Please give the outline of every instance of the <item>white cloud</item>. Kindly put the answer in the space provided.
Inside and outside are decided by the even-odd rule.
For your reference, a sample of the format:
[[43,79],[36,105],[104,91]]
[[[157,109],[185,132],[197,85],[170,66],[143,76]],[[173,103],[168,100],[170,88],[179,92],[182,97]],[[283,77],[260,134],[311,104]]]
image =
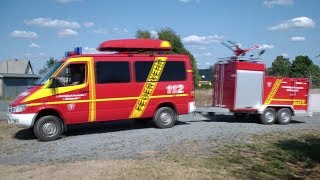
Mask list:
[[210,52],[206,52],[206,53],[195,54],[195,57],[211,57],[214,55]]
[[25,23],[28,25],[34,25],[42,27],[62,28],[79,28],[81,27],[79,23],[74,21],[70,21],[62,20],[47,18],[34,18],[36,19],[29,20],[25,20]]
[[93,30],[94,33],[99,34],[106,34],[109,32],[105,29],[100,28],[102,29],[97,29]]
[[123,28],[124,29],[120,28],[118,28],[116,27],[111,30],[113,31],[111,32],[120,34],[124,33],[128,33],[129,31],[127,29]]
[[158,39],[159,37],[158,33],[156,31],[152,30],[150,31],[151,35],[151,38]]
[[269,28],[267,29],[271,31],[282,30],[292,29],[299,28],[311,28],[315,27],[315,23],[311,18],[305,17],[297,17],[290,20],[287,20],[286,22],[273,26]]
[[34,48],[40,48],[40,46],[34,43],[32,43],[27,47]]
[[84,47],[83,49],[83,53],[86,54],[96,54],[100,53],[96,48]]
[[64,4],[76,2],[81,2],[84,0],[56,0],[56,2]]
[[295,36],[296,37],[292,37],[291,40],[292,41],[296,41],[294,42],[300,41],[304,41],[307,39],[305,37]]
[[266,5],[268,7],[272,7],[276,5],[283,6],[293,5],[294,3],[294,1],[292,0],[266,0],[265,2],[264,0],[264,5]]
[[265,44],[261,45],[258,49],[262,49],[266,50],[269,49],[273,49],[274,47],[274,45],[270,45]]
[[40,52],[39,55],[40,56],[44,56],[47,55],[43,52]]
[[34,38],[38,36],[37,33],[30,31],[23,31],[19,30],[15,30],[11,32],[10,35],[11,37],[24,38]]
[[94,25],[94,23],[92,22],[85,22],[84,21],[83,26],[88,28],[89,27],[95,26]]
[[209,44],[215,42],[217,42],[223,38],[223,36],[221,36],[214,34],[216,35],[202,36],[192,35],[182,38],[182,41],[187,44]]
[[64,37],[77,36],[78,34],[78,32],[71,29],[63,29],[59,31],[58,34],[60,37]]
[[286,58],[289,56],[287,53],[282,53],[282,56]]

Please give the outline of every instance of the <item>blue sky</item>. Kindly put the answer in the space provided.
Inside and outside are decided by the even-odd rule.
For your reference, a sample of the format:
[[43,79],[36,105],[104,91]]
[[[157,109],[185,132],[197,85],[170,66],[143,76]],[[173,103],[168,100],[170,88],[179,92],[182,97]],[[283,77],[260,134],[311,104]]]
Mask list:
[[[31,61],[36,73],[42,68],[50,56],[60,60],[64,56],[64,52],[78,46],[82,47],[84,52],[91,53],[96,53],[95,49],[102,41],[114,39],[133,38],[138,29],[154,31],[167,27],[172,28],[181,38],[186,48],[191,51],[196,58],[199,68],[205,68],[215,63],[219,57],[231,56],[231,52],[219,43],[230,40],[238,42],[243,48],[258,44],[267,50],[263,57],[265,63],[269,66],[278,54],[286,56],[291,60],[298,55],[308,55],[316,64],[320,65],[320,58],[315,58],[320,52],[320,0],[160,0],[111,0],[105,1],[97,0],[2,0],[0,3],[0,39],[0,60],[15,59],[27,59]],[[255,50],[251,54],[257,54],[260,50]]]

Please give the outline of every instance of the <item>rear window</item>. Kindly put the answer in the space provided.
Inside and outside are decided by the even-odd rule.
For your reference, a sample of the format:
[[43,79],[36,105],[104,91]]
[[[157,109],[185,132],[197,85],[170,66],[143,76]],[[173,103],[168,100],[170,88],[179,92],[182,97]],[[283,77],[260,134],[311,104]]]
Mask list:
[[[167,61],[164,68],[159,80],[159,82],[166,81],[182,81],[186,80],[186,75],[185,62],[181,61]],[[154,62],[146,61],[137,61],[139,62],[135,62],[135,77],[137,82],[144,82],[146,81],[153,63]]]
[[96,71],[96,81],[98,84],[115,83],[126,83],[130,81],[130,75],[129,66],[129,62],[96,62],[96,67],[95,65]]

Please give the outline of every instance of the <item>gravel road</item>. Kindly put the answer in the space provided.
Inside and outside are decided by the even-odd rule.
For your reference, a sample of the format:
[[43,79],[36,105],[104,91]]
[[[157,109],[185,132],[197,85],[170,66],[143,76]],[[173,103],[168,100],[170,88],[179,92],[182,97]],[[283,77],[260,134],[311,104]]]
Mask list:
[[184,115],[179,117],[179,121],[175,127],[168,129],[156,129],[151,122],[145,124],[132,121],[124,121],[95,124],[87,126],[76,126],[70,127],[66,136],[58,140],[49,142],[39,142],[29,129],[19,129],[14,133],[12,137],[2,139],[0,145],[0,164],[23,164],[47,162],[63,162],[83,160],[108,159],[117,159],[136,158],[148,156],[158,156],[168,151],[174,150],[183,153],[191,153],[203,154],[211,152],[213,148],[249,140],[253,135],[267,135],[274,132],[295,132],[314,129],[319,130],[320,126],[320,116],[318,115],[312,117],[293,117],[294,121],[288,125],[263,125],[254,120],[249,118],[240,120],[235,119],[231,116],[219,115],[212,119],[201,115]]

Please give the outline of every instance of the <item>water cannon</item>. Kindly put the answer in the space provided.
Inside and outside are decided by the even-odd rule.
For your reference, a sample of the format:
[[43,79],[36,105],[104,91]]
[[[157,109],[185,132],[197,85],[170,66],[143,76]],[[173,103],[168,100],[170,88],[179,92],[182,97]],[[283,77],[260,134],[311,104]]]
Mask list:
[[65,52],[65,58],[73,56],[80,55],[82,54],[82,48],[80,47],[76,47],[75,46],[74,51],[69,51]]

